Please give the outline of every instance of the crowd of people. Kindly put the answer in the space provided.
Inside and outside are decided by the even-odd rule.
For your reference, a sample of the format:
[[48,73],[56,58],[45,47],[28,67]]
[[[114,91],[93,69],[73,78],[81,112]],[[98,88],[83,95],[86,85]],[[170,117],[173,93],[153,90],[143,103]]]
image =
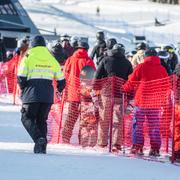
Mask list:
[[[8,65],[9,69],[4,70],[6,74],[8,70],[17,71],[17,77],[19,86],[21,90],[22,107],[21,112],[21,120],[25,128],[35,143],[34,149],[34,153],[46,153],[47,139],[47,125],[46,121],[50,110],[53,103],[54,95],[52,83],[53,79],[57,81],[57,89],[60,94],[65,90],[67,94],[66,100],[69,102],[68,113],[62,128],[62,143],[70,143],[74,127],[79,115],[79,108],[81,100],[78,90],[80,86],[80,82],[74,81],[80,78],[81,69],[85,66],[90,66],[95,71],[94,80],[99,80],[105,78],[114,76],[123,79],[125,83],[122,86],[123,92],[131,92],[134,88],[132,82],[139,82],[138,86],[141,87],[141,83],[164,78],[175,73],[179,76],[179,70],[178,57],[175,52],[173,45],[168,45],[160,49],[150,47],[144,42],[137,44],[136,50],[127,53],[124,45],[120,43],[114,38],[105,39],[104,31],[100,31],[96,33],[97,42],[88,56],[89,45],[87,41],[79,37],[71,37],[67,35],[62,36],[50,49],[47,49],[45,39],[41,36],[36,36],[30,41],[29,37],[24,38],[19,44],[11,59],[7,61],[7,57],[3,55],[6,48],[0,44],[0,57],[4,64]],[[148,122],[151,127],[151,132],[149,132],[151,149],[148,155],[159,156],[161,145],[161,141],[159,123],[160,112],[158,107],[142,107],[142,102],[146,99],[152,98],[148,96],[143,96],[143,88],[137,88],[134,98],[135,104],[135,110],[134,114],[135,124],[133,124],[133,144],[131,149],[131,153],[138,154],[143,154],[144,139],[142,128],[146,116]],[[114,96],[114,111],[115,117],[112,121],[108,113],[111,113],[108,108],[110,98],[107,93],[103,94],[101,98],[101,105],[99,106],[98,123],[98,138],[97,142],[98,146],[103,148],[108,146],[109,127],[111,120],[113,124],[113,138],[112,146],[113,151],[120,151],[122,147],[122,123],[123,119],[121,111],[122,101],[121,91],[119,94]],[[180,158],[180,148],[176,152],[176,157]],[[149,113],[153,114],[150,117]],[[156,123],[154,126],[154,119]]]

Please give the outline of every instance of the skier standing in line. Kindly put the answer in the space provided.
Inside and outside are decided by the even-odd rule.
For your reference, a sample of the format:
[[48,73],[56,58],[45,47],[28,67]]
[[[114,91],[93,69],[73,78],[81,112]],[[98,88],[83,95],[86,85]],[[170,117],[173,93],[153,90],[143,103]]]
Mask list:
[[171,71],[174,72],[175,68],[178,63],[178,57],[175,52],[173,45],[168,45],[164,47],[164,50],[168,52],[169,54],[169,59],[168,63],[169,63],[171,67]]
[[137,45],[136,49],[137,47],[137,53],[133,56],[132,63],[133,68],[135,68],[138,64],[143,63],[145,55],[145,50],[147,49],[147,45],[143,42],[138,44]]
[[88,52],[89,46],[87,42],[82,42],[84,41],[79,40],[77,49],[73,54],[72,56],[68,58],[65,64],[64,69],[65,78],[67,82],[67,85],[65,91],[68,104],[69,102],[68,110],[68,114],[64,123],[62,131],[62,142],[65,143],[69,144],[75,124],[77,120],[79,115],[80,95],[79,91],[80,89],[80,73],[83,67],[87,65],[91,66],[94,70],[96,69],[93,60],[88,56]]
[[106,48],[105,36],[103,31],[99,31],[96,33],[96,38],[97,40],[96,44],[93,49],[90,55],[91,58],[96,61],[96,65],[98,66],[104,54],[104,52]]
[[[113,138],[112,146],[113,146],[112,150],[117,151],[121,150],[122,140],[122,111],[121,113],[122,107],[122,91],[120,92],[116,92],[116,89],[120,90],[119,89],[119,84],[123,84],[123,80],[127,80],[129,75],[132,73],[133,69],[131,64],[125,57],[125,50],[123,45],[121,44],[115,44],[111,49],[107,51],[107,56],[104,57],[99,65],[95,74],[95,79],[99,80],[100,79],[113,76],[117,77],[122,78],[120,82],[115,77],[114,82],[114,86],[115,86],[113,90],[108,88],[105,84],[105,88],[100,89],[101,91],[102,106],[99,107],[99,116],[100,114],[99,122],[99,126],[98,145],[101,147],[106,147],[108,144],[108,135],[110,123],[112,119],[111,115],[110,117],[111,111],[111,107],[112,103],[110,98],[114,98],[113,112],[113,135],[112,140]],[[113,97],[112,96],[112,91],[114,91]]]
[[[157,52],[153,49],[151,48],[145,51],[145,57],[144,62],[138,65],[137,66],[134,70],[132,74],[128,77],[128,81],[126,83],[123,87],[126,93],[127,92],[131,92],[136,86],[135,99],[135,107],[136,105],[133,124],[133,145],[131,151],[134,154],[138,154],[142,155],[143,153],[144,138],[143,131],[143,124],[145,120],[145,116],[146,117],[150,128],[149,132],[151,148],[149,155],[155,156],[159,156],[159,151],[161,146],[160,127],[160,111],[161,105],[156,102],[156,104],[155,105],[150,103],[154,99],[158,100],[159,97],[155,98],[154,97],[152,93],[152,87],[150,86],[145,86],[144,88],[144,83],[154,80],[168,77],[168,75],[164,67],[160,64],[160,60],[158,56],[157,58]],[[151,93],[147,93],[148,91],[151,92]]]

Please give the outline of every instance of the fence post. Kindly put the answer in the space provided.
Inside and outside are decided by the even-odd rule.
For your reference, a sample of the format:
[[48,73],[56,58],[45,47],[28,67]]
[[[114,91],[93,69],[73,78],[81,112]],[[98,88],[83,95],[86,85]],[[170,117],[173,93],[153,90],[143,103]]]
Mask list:
[[16,103],[16,97],[17,89],[17,85],[18,84],[14,83],[13,92],[13,105],[17,104]]
[[18,84],[17,83],[17,66],[15,66],[15,70],[14,77],[13,82],[14,80],[13,94],[13,105],[17,104],[16,103],[16,99],[17,89]]
[[7,77],[5,77],[5,84],[7,93],[6,91],[6,93],[9,95],[9,90]]
[[110,136],[109,143],[109,152],[113,151],[112,150],[112,136],[113,122],[113,114],[114,100],[114,84],[115,78],[113,75],[112,79],[111,83],[112,81],[111,88],[111,113],[110,128],[110,133],[109,138]]
[[175,113],[175,108],[176,94],[176,88],[177,80],[176,75],[173,75],[172,79],[173,77],[173,94],[174,92],[172,107],[173,108],[172,112],[173,110],[172,115],[173,125],[172,140],[172,154],[171,163],[174,163],[175,159],[175,148],[174,150],[175,144],[175,120],[176,122]]
[[125,154],[125,122],[123,121],[125,121],[124,117],[125,113],[125,93],[122,93],[122,126],[123,130],[122,128],[123,134],[122,136],[123,140],[122,139],[123,146],[123,154]]

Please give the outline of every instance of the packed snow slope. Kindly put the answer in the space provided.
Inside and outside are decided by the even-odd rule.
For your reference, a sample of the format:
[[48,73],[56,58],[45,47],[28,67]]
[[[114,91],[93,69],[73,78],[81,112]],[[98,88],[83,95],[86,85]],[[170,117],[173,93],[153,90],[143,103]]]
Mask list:
[[[62,34],[67,33],[71,35],[75,35],[88,36],[91,43],[95,41],[95,35],[96,31],[101,30],[105,31],[107,37],[115,37],[121,42],[126,44],[126,48],[130,49],[134,47],[131,43],[134,35],[145,35],[148,41],[152,41],[158,43],[176,43],[180,41],[180,30],[179,32],[180,24],[179,20],[180,18],[180,6],[159,4],[150,2],[146,0],[132,1],[134,0],[21,0],[21,2],[38,28],[53,31],[56,29],[57,33]],[[154,26],[155,18],[167,25],[163,26],[157,27]],[[96,9],[98,6],[100,9],[100,16],[96,16]]]

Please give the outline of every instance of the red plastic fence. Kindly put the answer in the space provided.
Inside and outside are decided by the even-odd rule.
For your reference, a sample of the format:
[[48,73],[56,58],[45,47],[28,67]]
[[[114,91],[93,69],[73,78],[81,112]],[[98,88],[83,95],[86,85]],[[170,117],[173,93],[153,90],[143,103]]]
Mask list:
[[116,77],[108,78],[96,81],[92,81],[84,80],[74,79],[73,85],[67,84],[66,90],[64,91],[65,95],[65,103],[67,107],[63,110],[62,143],[78,143],[84,146],[94,146],[98,144],[102,147],[109,146],[111,152],[111,145],[120,148],[120,147],[128,150],[133,144],[140,146],[147,150],[151,148],[160,149],[161,152],[172,153],[173,147],[172,148],[173,140],[173,128],[174,130],[173,122],[178,122],[178,114],[176,109],[176,114],[172,114],[175,107],[175,100],[179,86],[174,86],[177,80],[174,75],[164,79],[146,82],[132,82],[134,89],[134,97],[132,93],[125,93],[122,88],[124,81]]
[[[132,130],[131,134],[132,138],[132,144],[140,147],[140,148],[144,147],[145,149],[150,147],[154,149],[161,149],[161,151],[167,152],[171,151],[170,143],[168,143],[172,141],[172,134],[170,128],[170,126],[173,120],[172,111],[173,113],[173,77],[147,82],[133,82],[133,87],[136,87],[135,92],[134,104],[135,106],[134,110],[133,119],[128,119],[131,122],[125,121],[125,130],[126,128],[126,123],[131,124]],[[126,141],[127,137],[125,137],[125,141],[126,145],[130,145]]]
[[18,104],[19,103],[16,97],[19,97],[20,93],[20,91],[17,84],[17,72],[18,66],[20,62],[20,58],[21,59],[19,55],[15,55],[11,60],[5,63],[1,63],[0,66],[0,94],[12,94],[13,96],[13,104],[15,104],[17,100]]
[[[72,81],[68,80],[63,95],[57,95],[55,89],[55,103],[52,107],[48,119],[48,139],[50,143],[64,143],[79,144],[84,147],[89,146],[93,147],[97,145],[104,147],[109,147],[110,152],[113,146],[115,146],[120,149],[123,148],[124,151],[128,153],[133,144],[143,147],[144,151],[154,148],[160,149],[162,153],[167,153],[172,154],[180,149],[180,88],[180,79],[173,75],[167,78],[163,79],[145,82],[131,82],[134,91],[126,93],[123,89],[124,80],[116,77],[110,77],[95,81],[91,80],[82,80],[74,77]],[[6,74],[1,73],[0,86],[0,94],[10,92],[8,84],[15,81],[13,77],[8,79]],[[17,86],[15,82],[13,86]]]
[[173,127],[173,140],[174,140],[172,144],[173,144],[172,163],[175,159],[174,155],[177,153],[180,154],[180,76],[174,83],[175,94],[174,102],[175,106],[174,116],[175,116],[173,125],[172,129]]

